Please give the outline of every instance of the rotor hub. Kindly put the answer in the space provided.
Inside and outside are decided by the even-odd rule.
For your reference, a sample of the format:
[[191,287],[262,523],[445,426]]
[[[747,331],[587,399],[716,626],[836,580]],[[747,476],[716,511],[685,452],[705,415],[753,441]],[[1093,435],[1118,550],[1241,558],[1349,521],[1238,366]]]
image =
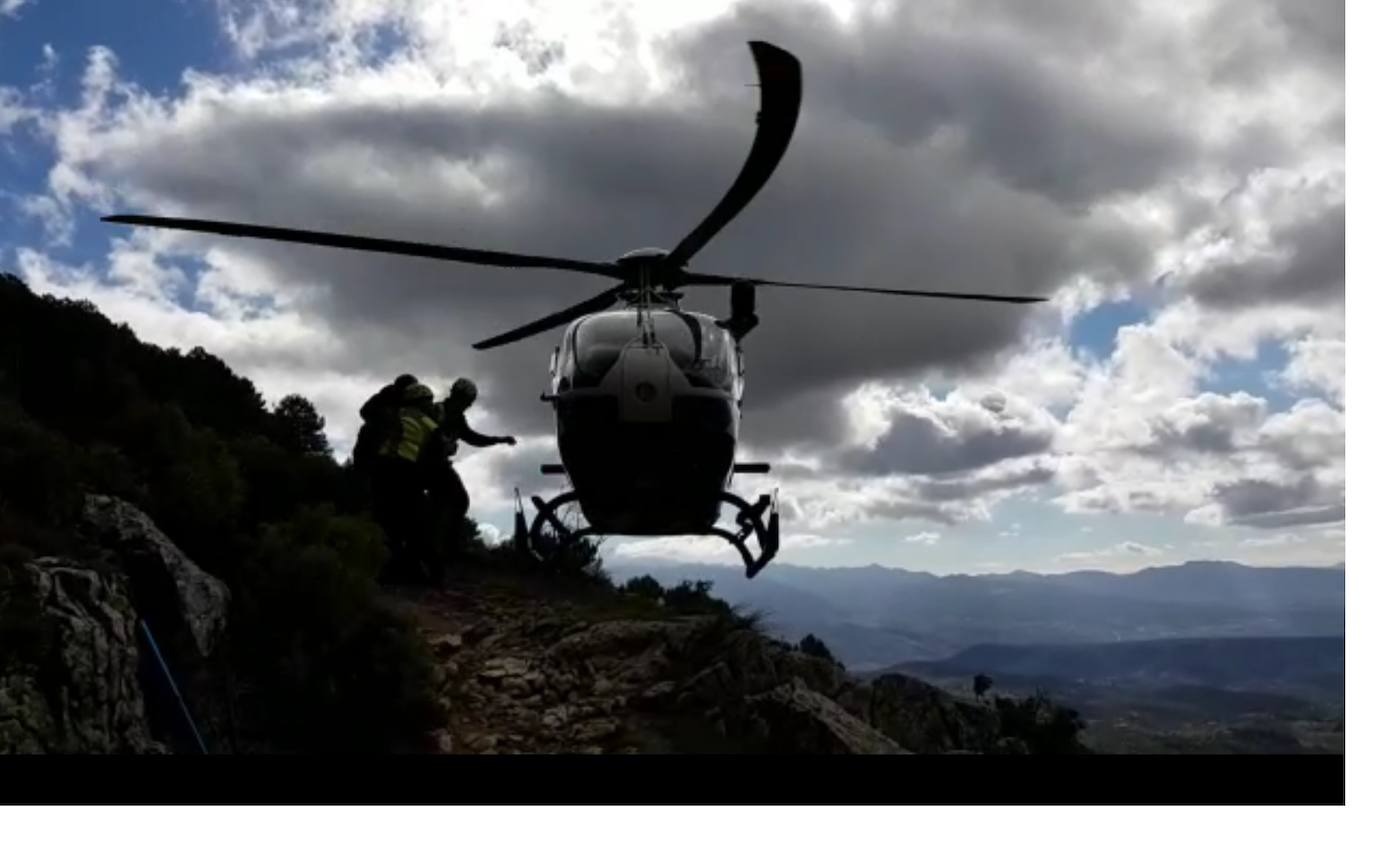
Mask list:
[[630,251],[617,258],[616,265],[622,270],[625,281],[637,287],[641,285],[651,287],[664,285],[667,280],[663,262],[668,255],[668,251],[658,248],[649,247]]

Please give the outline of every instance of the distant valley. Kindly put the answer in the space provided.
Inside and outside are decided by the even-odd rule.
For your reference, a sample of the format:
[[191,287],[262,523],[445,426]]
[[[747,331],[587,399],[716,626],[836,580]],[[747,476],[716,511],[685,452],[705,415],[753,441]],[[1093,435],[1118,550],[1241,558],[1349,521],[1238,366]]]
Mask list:
[[1180,638],[1307,636],[1344,637],[1344,569],[1315,567],[1257,568],[1227,562],[1199,561],[1175,566],[1151,568],[1125,575],[1094,571],[1047,575],[1020,571],[1006,574],[941,576],[886,567],[820,568],[775,564],[754,580],[746,580],[735,566],[691,564],[620,565],[611,570],[618,580],[649,573],[667,585],[687,578],[713,581],[713,593],[743,608],[760,612],[775,634],[795,641],[805,634],[819,635],[844,662],[857,670],[870,670],[908,661],[945,659],[978,644],[1062,644]]
[[1029,573],[942,576],[878,566],[836,569],[775,565],[751,582],[729,566],[660,564],[612,570],[618,580],[649,573],[667,586],[684,579],[712,581],[714,594],[763,616],[763,624],[775,635],[795,642],[808,633],[820,637],[839,660],[858,672],[909,674],[970,697],[972,677],[982,672],[994,680],[993,693],[1021,695],[1042,691],[1078,709],[1089,722],[1088,739],[1101,752],[1339,752],[1344,750],[1344,567],[1257,568],[1228,562],[1199,561],[1122,575],[1093,570],[1051,575]]

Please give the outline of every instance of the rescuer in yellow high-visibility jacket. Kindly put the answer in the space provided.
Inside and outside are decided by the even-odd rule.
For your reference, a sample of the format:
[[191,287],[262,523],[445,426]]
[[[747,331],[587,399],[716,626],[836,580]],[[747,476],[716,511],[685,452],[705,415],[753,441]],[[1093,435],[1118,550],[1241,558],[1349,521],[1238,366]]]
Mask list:
[[442,566],[436,550],[425,495],[431,472],[439,461],[447,464],[443,440],[434,417],[433,393],[427,386],[414,382],[400,393],[397,421],[391,434],[380,445],[374,469],[373,492],[374,516],[385,532],[391,556],[387,578],[436,580],[442,576]]

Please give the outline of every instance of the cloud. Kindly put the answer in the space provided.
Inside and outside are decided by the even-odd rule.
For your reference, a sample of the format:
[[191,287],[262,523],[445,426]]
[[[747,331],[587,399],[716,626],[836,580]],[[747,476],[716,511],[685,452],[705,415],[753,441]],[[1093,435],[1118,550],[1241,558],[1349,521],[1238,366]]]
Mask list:
[[[1272,228],[1267,242],[1258,248],[1233,250],[1228,253],[1232,258],[1210,265],[1182,282],[1181,286],[1206,304],[1230,307],[1266,303],[1338,302],[1344,295],[1345,207],[1342,197],[1318,202],[1293,222]],[[1223,235],[1218,242],[1229,250],[1234,240],[1231,235]]]
[[783,535],[782,542],[782,550],[827,547],[850,545],[853,541],[849,538],[823,535],[802,532]]
[[727,562],[738,557],[735,549],[722,539],[712,537],[683,536],[653,538],[631,541],[620,541],[611,546],[608,553],[612,560],[643,560],[647,559],[684,562]]
[[[215,350],[274,397],[296,389],[318,400],[336,445],[349,442],[361,398],[403,370],[440,382],[462,374],[479,380],[487,425],[522,437],[518,449],[482,452],[459,464],[479,506],[505,506],[512,486],[546,491],[536,465],[555,456],[551,411],[537,400],[556,333],[481,354],[470,343],[585,297],[604,285],[589,276],[508,271],[220,238],[109,228],[109,253],[78,266],[60,248],[77,219],[120,208],[602,259],[645,244],[670,246],[702,217],[735,176],[749,144],[757,95],[744,39],[771,38],[803,58],[806,96],[791,151],[757,201],[693,261],[701,269],[820,281],[1055,296],[1042,308],[759,290],[763,325],[748,339],[742,454],[777,462],[791,527],[813,534],[860,520],[986,521],[1012,495],[1052,496],[1068,512],[1144,511],[1219,523],[1338,515],[1344,492],[1344,141],[1343,24],[1339,5],[1201,3],[1184,15],[1157,4],[971,2],[891,4],[843,10],[819,4],[484,4],[401,0],[217,3],[223,30],[242,61],[223,71],[188,70],[175,91],[154,93],[125,78],[111,51],[90,51],[78,100],[37,112],[21,95],[0,88],[0,130],[31,120],[53,147],[46,189],[19,205],[47,228],[51,244],[19,253],[23,275],[39,290],[89,299],[154,342]],[[1284,342],[1291,358],[1273,381],[1318,402],[1278,413],[1260,394],[1208,390],[1221,359],[1249,360],[1269,340]],[[1122,328],[1107,360],[1076,353],[1068,325],[1109,296],[1149,306],[1148,320]],[[1292,507],[1240,514],[1249,480]],[[692,309],[725,310],[723,290],[689,294]],[[1316,485],[1307,501],[1291,492],[1307,471]]]
[[1245,392],[1234,392],[1227,395],[1205,392],[1197,397],[1176,402],[1159,415],[1146,417],[1150,438],[1140,449],[1150,454],[1163,457],[1192,454],[1226,454],[1234,452],[1250,438],[1255,437],[1266,414],[1268,404],[1265,400]]
[[881,413],[888,426],[870,446],[853,449],[841,460],[842,465],[860,474],[939,474],[962,472],[1049,450],[1057,426],[1052,416],[1018,398],[1011,399],[999,392],[989,392],[975,400],[959,389],[940,400],[922,388],[910,394],[883,392],[875,395],[887,399]]
[[1323,485],[1314,477],[1307,475],[1294,482],[1247,478],[1220,485],[1216,489],[1215,494],[1224,514],[1235,523],[1267,528],[1344,520],[1343,489]]
[[477,524],[478,536],[486,546],[497,546],[504,538],[503,533],[499,527],[490,523],[481,522]]
[[[481,101],[437,79],[429,46],[421,42],[376,68],[344,64],[325,77],[188,77],[186,92],[167,99],[110,85],[108,57],[95,58],[87,109],[68,112],[54,128],[66,180],[51,195],[66,205],[101,188],[123,188],[128,206],[606,258],[630,246],[675,241],[714,201],[742,161],[753,108],[735,99],[685,112],[670,101],[602,104],[552,91],[505,91]],[[1143,249],[1108,219],[1092,219],[968,170],[937,147],[899,145],[870,126],[805,125],[775,181],[741,221],[707,249],[702,263],[726,270],[898,284],[908,281],[911,258],[923,259],[920,282],[932,287],[1045,293],[1063,278],[1088,270],[1116,270],[1143,262]],[[538,341],[488,356],[465,352],[462,345],[597,288],[579,276],[534,276],[220,240],[188,239],[174,249],[192,255],[207,246],[232,247],[264,264],[281,291],[322,286],[316,307],[328,324],[357,339],[443,342],[447,359],[499,378],[505,408],[526,424],[536,419],[526,390],[544,361]],[[768,293],[761,300],[766,325],[750,339],[751,404],[781,403],[818,387],[921,366],[956,366],[1010,344],[1027,314],[1015,308]],[[686,34],[662,46],[691,62],[694,47],[712,36]],[[828,69],[822,38],[808,57],[809,79],[823,80]],[[808,91],[808,109],[826,112],[824,86]],[[716,77],[748,60],[740,40],[732,66],[711,70]],[[796,351],[795,342],[824,343],[824,348]],[[957,210],[936,202],[959,197]]]
[[[1342,341],[1343,320],[1325,311],[1310,309],[1279,313],[1258,309],[1224,310],[1185,300],[1171,304],[1148,321],[1119,329],[1117,347],[1108,360],[1088,366],[1081,395],[1064,419],[1055,443],[1056,502],[1070,513],[1141,512],[1181,516],[1192,523],[1273,528],[1310,522],[1340,520],[1344,514],[1344,413],[1329,402],[1308,398],[1276,413],[1267,398],[1245,391],[1218,392],[1201,389],[1212,380],[1212,369],[1220,359],[1256,360],[1260,343],[1280,335],[1291,339],[1290,364],[1273,376],[1277,383],[1314,377],[1333,389],[1341,350],[1315,345]],[[1251,493],[1266,498],[1264,509],[1248,509]]]
[[9,134],[20,123],[33,120],[38,116],[38,112],[28,104],[20,91],[12,87],[0,86],[0,135]]
[[1291,389],[1299,391],[1314,391],[1329,395],[1334,401],[1343,407],[1345,403],[1345,344],[1343,338],[1309,336],[1300,340],[1289,342],[1286,346],[1291,359],[1280,375],[1280,381]]
[[932,531],[924,531],[915,534],[909,535],[903,538],[903,542],[912,543],[929,546],[935,545],[939,541],[941,536],[940,532]]
[[1064,553],[1056,556],[1056,560],[1070,562],[1088,562],[1102,560],[1120,560],[1124,558],[1131,558],[1138,559],[1148,557],[1155,557],[1164,554],[1163,549],[1134,541],[1123,541],[1114,545],[1094,550],[1075,551]]
[[1241,545],[1256,548],[1266,548],[1288,546],[1305,542],[1303,535],[1290,532],[1281,532],[1275,534],[1241,539]]
[[17,17],[19,11],[26,5],[30,4],[33,0],[0,0],[0,17]]

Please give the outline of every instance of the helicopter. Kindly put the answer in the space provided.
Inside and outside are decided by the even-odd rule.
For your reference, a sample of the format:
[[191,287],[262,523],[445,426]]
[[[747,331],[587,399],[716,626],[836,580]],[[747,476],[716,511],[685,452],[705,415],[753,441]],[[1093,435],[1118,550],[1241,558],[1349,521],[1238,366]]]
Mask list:
[[[700,272],[686,268],[690,260],[755,198],[773,174],[790,144],[798,119],[802,92],[801,63],[793,54],[768,42],[748,42],[759,80],[760,102],[752,146],[736,179],[706,217],[671,249],[647,248],[631,251],[612,261],[591,261],[230,222],[125,214],[102,218],[107,223],[174,229],[513,268],[546,269],[609,277],[615,284],[565,309],[474,344],[479,351],[510,344],[565,325],[563,336],[551,355],[549,389],[539,396],[554,409],[559,463],[540,466],[541,474],[565,476],[572,488],[548,500],[530,497],[537,516],[527,527],[523,502],[516,489],[516,542],[541,560],[591,535],[661,536],[712,535],[729,541],[741,555],[747,578],[755,577],[777,553],[780,543],[777,489],[750,502],[730,490],[736,474],[768,474],[769,464],[736,462],[744,384],[743,338],[757,325],[756,286],[1023,304],[1044,301],[1043,297],[949,292],[806,283]],[[729,288],[731,312],[727,319],[682,309],[683,290],[690,287]],[[577,504],[587,525],[570,529],[558,510]],[[719,526],[723,504],[736,511],[733,530]]]

